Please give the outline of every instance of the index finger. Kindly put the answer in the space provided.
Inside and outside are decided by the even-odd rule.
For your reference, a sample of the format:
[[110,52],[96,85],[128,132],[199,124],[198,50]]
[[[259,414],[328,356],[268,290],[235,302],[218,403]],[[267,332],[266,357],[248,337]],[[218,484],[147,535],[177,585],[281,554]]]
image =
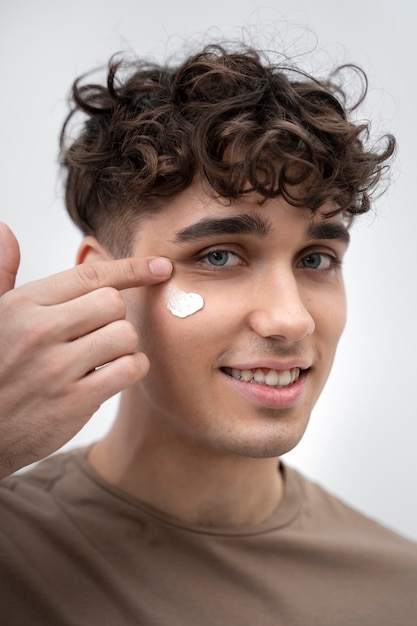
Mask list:
[[103,287],[113,287],[120,290],[135,287],[154,284],[167,280],[171,275],[173,267],[171,261],[164,257],[145,257],[143,258],[131,258],[80,264],[73,268],[33,282],[27,285],[37,295],[33,298],[39,305],[51,305],[63,303]]

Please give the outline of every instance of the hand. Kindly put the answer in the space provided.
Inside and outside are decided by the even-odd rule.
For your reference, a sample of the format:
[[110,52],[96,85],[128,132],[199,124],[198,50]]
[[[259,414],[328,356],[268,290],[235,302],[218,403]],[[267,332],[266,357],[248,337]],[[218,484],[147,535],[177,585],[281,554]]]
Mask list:
[[0,222],[0,478],[55,451],[75,435],[105,400],[144,377],[149,369],[148,358],[142,353],[137,353],[138,336],[134,328],[125,318],[125,303],[119,290],[158,283],[168,279],[172,270],[172,264],[164,258],[125,259],[82,264],[72,269],[14,289],[20,257],[18,243],[9,228]]

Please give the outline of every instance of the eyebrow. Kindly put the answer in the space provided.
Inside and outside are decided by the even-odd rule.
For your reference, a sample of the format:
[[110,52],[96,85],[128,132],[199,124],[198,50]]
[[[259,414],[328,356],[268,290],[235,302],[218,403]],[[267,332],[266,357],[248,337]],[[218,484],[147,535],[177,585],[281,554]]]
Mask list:
[[[235,235],[240,234],[253,235],[259,238],[264,239],[270,235],[272,228],[271,224],[264,218],[257,214],[242,214],[242,215],[220,218],[205,218],[176,232],[173,239],[173,243],[184,243],[190,241],[196,241],[207,237],[231,234]],[[327,221],[323,221],[311,223],[306,234],[306,239],[339,240],[348,245],[350,240],[350,235],[347,227],[342,224]]]
[[271,225],[263,217],[256,214],[243,214],[235,216],[222,218],[205,218],[176,232],[173,241],[179,243],[196,240],[211,236],[230,234],[243,234],[254,235],[262,239],[267,238],[271,231]]
[[350,241],[350,235],[348,229],[345,225],[326,221],[320,221],[322,222],[311,223],[311,224],[308,230],[307,237],[311,239],[338,240],[348,245]]

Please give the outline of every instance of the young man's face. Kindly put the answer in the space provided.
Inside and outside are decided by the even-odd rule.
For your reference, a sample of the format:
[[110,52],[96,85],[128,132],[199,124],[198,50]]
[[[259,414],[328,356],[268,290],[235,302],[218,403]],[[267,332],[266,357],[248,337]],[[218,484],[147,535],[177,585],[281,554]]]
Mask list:
[[[268,201],[262,206],[247,200],[234,201],[230,206],[205,195],[200,186],[193,185],[161,212],[140,222],[132,256],[162,255],[174,260],[173,277],[164,285],[127,290],[128,317],[138,329],[141,349],[148,355],[151,365],[149,375],[128,393],[137,394],[137,420],[146,422],[147,428],[202,448],[251,457],[279,456],[294,447],[303,435],[312,409],[326,381],[345,321],[345,296],[340,264],[347,246],[348,235],[340,216],[329,219],[290,206],[281,198]],[[177,317],[168,309],[167,300],[175,289],[202,295],[204,308],[184,318]]]

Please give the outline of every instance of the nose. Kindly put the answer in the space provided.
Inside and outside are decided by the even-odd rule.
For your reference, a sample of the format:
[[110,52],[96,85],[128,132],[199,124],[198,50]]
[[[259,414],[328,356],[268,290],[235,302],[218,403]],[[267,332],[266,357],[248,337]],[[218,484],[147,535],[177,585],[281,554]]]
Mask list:
[[313,333],[315,329],[314,319],[308,309],[300,287],[292,271],[278,272],[268,278],[265,277],[252,294],[250,299],[253,305],[249,317],[250,326],[257,334],[263,337],[274,337],[288,343],[293,343],[301,341]]

